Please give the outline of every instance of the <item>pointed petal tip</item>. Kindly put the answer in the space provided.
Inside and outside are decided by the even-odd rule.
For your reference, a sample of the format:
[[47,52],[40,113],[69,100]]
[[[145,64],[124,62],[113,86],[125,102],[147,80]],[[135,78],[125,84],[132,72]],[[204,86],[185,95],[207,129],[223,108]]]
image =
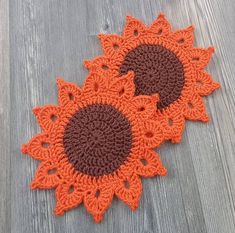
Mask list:
[[136,202],[130,203],[129,206],[130,207],[132,211],[136,211],[138,208],[139,204],[139,200]]
[[23,144],[21,147],[21,151],[23,154],[27,154],[28,152],[28,145],[27,144]]
[[[134,75],[135,77],[134,71],[128,71],[127,74],[122,75],[120,78],[123,79],[131,79],[132,82],[134,78]],[[121,79],[117,79],[117,83],[118,81],[119,80]]]
[[105,38],[106,36],[106,34],[101,33],[96,36],[101,40]]
[[41,110],[41,107],[34,107],[36,108],[32,108],[34,109],[32,110],[35,116],[36,115],[37,116]]
[[57,76],[56,79],[58,81],[64,81],[64,78],[61,76]]
[[156,94],[152,95],[153,100],[156,104],[157,103],[160,101],[160,96],[157,92]]
[[215,52],[215,48],[213,47],[209,47],[208,50],[211,54]]
[[165,14],[161,12],[160,13],[157,18],[157,20],[159,20],[162,21],[160,20],[167,22],[169,25],[169,22]]
[[210,119],[208,115],[206,114],[201,117],[201,121],[206,123],[210,121]]
[[214,82],[213,85],[214,90],[218,90],[217,89],[221,88],[221,84],[217,82]]
[[166,176],[168,172],[166,168],[163,166],[158,170],[158,174],[161,176]]
[[37,189],[38,187],[38,186],[37,182],[33,181],[32,181],[30,185],[30,189],[33,190]]
[[194,25],[191,25],[187,27],[186,30],[193,32],[195,29]]
[[133,16],[127,15],[126,18],[127,23],[128,22],[136,20]]
[[134,79],[135,74],[134,71],[128,71],[127,74],[128,77],[129,75],[129,78]]
[[84,60],[83,65],[88,69],[90,69],[92,65],[92,62],[89,60]]
[[64,77],[57,77],[56,80],[58,86],[62,86],[65,82],[63,78]]
[[142,24],[142,22],[138,19],[132,16],[128,15],[126,17],[126,25],[132,22],[136,22],[138,24]]
[[62,207],[58,205],[56,205],[56,207],[54,209],[54,214],[57,216],[61,216],[64,214],[64,210],[63,207]]
[[171,142],[175,144],[177,144],[181,142],[182,140],[182,139],[181,135],[177,136],[176,136],[171,139]]
[[166,17],[164,13],[162,12],[161,11],[158,15],[157,19],[161,19],[159,18],[165,19]]
[[101,214],[94,214],[93,217],[94,220],[97,224],[100,223],[103,218],[103,215]]

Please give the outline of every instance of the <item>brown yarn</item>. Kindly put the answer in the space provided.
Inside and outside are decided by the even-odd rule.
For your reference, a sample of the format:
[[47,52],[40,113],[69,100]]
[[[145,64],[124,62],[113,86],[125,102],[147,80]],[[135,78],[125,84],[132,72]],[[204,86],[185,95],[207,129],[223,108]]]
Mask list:
[[134,71],[135,75],[135,79],[134,80],[136,89],[135,91],[135,95],[149,95],[159,93],[160,97],[160,101],[157,103],[157,107],[160,109],[164,108],[168,106],[179,98],[185,82],[184,75],[183,65],[182,64],[174,53],[160,45],[143,44],[128,52],[120,68],[120,74],[125,74],[130,70]]
[[161,122],[164,127],[164,133],[165,137],[175,143],[180,143],[186,120],[208,122],[209,119],[206,110],[202,97],[210,94],[221,86],[220,84],[214,81],[211,75],[206,72],[205,68],[208,64],[214,51],[212,47],[206,48],[195,48],[194,43],[193,26],[178,30],[172,30],[172,26],[165,17],[164,14],[160,14],[149,26],[131,16],[127,16],[127,20],[122,35],[108,34],[101,34],[98,36],[101,42],[103,54],[91,60],[84,61],[84,64],[91,74],[99,74],[111,83],[113,78],[119,79],[120,74],[125,74],[129,69],[135,72],[135,94],[138,98],[140,94],[151,95],[159,94],[161,100],[156,104],[154,120]]
[[105,104],[93,104],[77,111],[70,120],[65,129],[63,141],[65,152],[69,160],[73,165],[76,170],[91,176],[99,176],[111,173],[119,168],[127,158],[130,152],[132,145],[132,136],[131,125],[125,116],[115,108],[113,106]]
[[111,204],[114,196],[120,199],[133,210],[138,207],[142,191],[142,183],[140,177],[152,177],[157,175],[164,176],[167,172],[161,162],[159,155],[152,150],[164,142],[165,138],[161,124],[151,119],[155,113],[156,96],[134,96],[135,87],[133,82],[134,72],[129,72],[125,76],[118,78],[111,83],[105,78],[96,74],[88,75],[82,88],[74,84],[61,79],[57,80],[59,105],[48,105],[41,107],[36,107],[33,111],[43,132],[36,135],[26,144],[22,145],[22,152],[41,161],[31,185],[32,189],[55,189],[56,205],[54,211],[56,215],[62,215],[67,211],[78,206],[83,202],[86,209],[93,217],[96,223],[101,221],[105,212]]

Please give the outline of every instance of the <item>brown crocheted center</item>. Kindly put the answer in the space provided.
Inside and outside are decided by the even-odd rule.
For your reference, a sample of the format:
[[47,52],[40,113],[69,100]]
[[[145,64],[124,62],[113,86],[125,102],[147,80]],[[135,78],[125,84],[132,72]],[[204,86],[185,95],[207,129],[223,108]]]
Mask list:
[[151,95],[157,93],[160,95],[160,100],[156,106],[160,109],[164,108],[168,106],[179,98],[185,82],[183,66],[175,54],[162,46],[158,45],[143,44],[130,51],[126,56],[120,68],[120,75],[126,74],[130,70],[135,71],[135,78],[134,80],[136,89],[135,91],[135,95]]
[[93,176],[100,176],[111,173],[118,169],[125,161],[130,153],[132,145],[132,131],[131,126],[127,118],[119,111],[111,105],[103,104],[92,104],[78,111],[74,114],[65,128],[63,141],[65,152],[69,160],[73,165],[76,170],[82,173]]

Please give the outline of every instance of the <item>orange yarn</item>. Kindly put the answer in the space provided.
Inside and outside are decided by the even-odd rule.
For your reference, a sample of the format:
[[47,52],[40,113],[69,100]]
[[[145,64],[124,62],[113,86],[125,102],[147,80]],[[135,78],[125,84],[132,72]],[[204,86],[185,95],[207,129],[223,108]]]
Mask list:
[[113,77],[117,78],[129,70],[135,71],[135,85],[138,90],[135,95],[141,94],[148,95],[159,93],[160,99],[159,105],[161,108],[156,110],[154,118],[156,121],[160,121],[163,126],[165,137],[175,143],[180,142],[185,123],[185,119],[192,120],[199,120],[205,122],[209,120],[202,97],[208,95],[221,86],[213,80],[211,76],[203,70],[208,63],[214,50],[211,46],[209,49],[193,48],[193,27],[191,26],[185,29],[172,32],[170,23],[165,19],[164,14],[160,14],[150,27],[145,26],[142,22],[128,15],[127,20],[123,35],[99,35],[101,42],[104,54],[101,56],[89,61],[85,61],[84,65],[89,69],[90,73],[96,73],[110,81]]
[[[133,71],[121,77],[117,80],[109,81],[94,73],[88,76],[82,90],[74,84],[58,79],[58,92],[59,106],[50,105],[36,108],[33,111],[43,131],[34,137],[26,144],[22,146],[22,152],[28,154],[34,158],[41,161],[31,185],[31,189],[45,189],[56,188],[56,200],[55,215],[61,215],[66,211],[77,206],[83,202],[88,212],[93,215],[94,219],[97,223],[101,220],[104,213],[111,203],[114,195],[126,203],[133,210],[137,208],[142,190],[142,186],[140,176],[149,177],[157,175],[166,176],[166,170],[163,166],[158,155],[151,149],[159,146],[164,141],[163,130],[159,123],[150,119],[155,112],[157,96],[134,96]],[[105,155],[111,150],[116,159],[111,160]],[[81,154],[76,153],[81,150]]]

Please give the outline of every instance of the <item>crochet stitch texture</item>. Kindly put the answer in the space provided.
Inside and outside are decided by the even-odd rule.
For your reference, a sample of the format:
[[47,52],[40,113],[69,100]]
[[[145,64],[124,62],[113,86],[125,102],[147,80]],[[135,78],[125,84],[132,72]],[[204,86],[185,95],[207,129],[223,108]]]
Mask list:
[[104,213],[111,203],[114,195],[124,202],[133,210],[137,208],[142,190],[141,176],[150,177],[158,175],[162,176],[166,175],[166,170],[162,164],[158,155],[152,149],[157,147],[165,140],[162,127],[159,122],[151,120],[156,108],[157,96],[135,96],[135,86],[133,80],[134,72],[128,72],[127,74],[111,82],[95,73],[88,76],[82,89],[74,84],[58,78],[58,105],[50,105],[35,108],[33,111],[43,132],[35,136],[26,144],[22,145],[22,152],[29,155],[33,158],[41,161],[31,185],[31,189],[56,189],[56,200],[55,215],[61,215],[66,211],[79,205],[83,202],[85,207],[97,223],[102,219]]
[[127,20],[124,30],[123,35],[99,35],[103,51],[103,55],[89,61],[85,61],[84,65],[88,68],[90,73],[96,73],[103,76],[108,80],[119,77],[131,70],[134,72],[135,96],[142,95],[153,95],[158,93],[160,98],[153,119],[161,122],[164,130],[165,137],[175,143],[180,143],[185,123],[185,119],[206,122],[209,120],[202,97],[208,95],[212,92],[220,87],[219,83],[213,81],[211,75],[204,71],[214,51],[212,47],[206,49],[193,47],[193,26],[173,32],[170,24],[166,19],[164,15],[160,14],[156,20],[149,26],[144,25],[142,22],[128,15]]

